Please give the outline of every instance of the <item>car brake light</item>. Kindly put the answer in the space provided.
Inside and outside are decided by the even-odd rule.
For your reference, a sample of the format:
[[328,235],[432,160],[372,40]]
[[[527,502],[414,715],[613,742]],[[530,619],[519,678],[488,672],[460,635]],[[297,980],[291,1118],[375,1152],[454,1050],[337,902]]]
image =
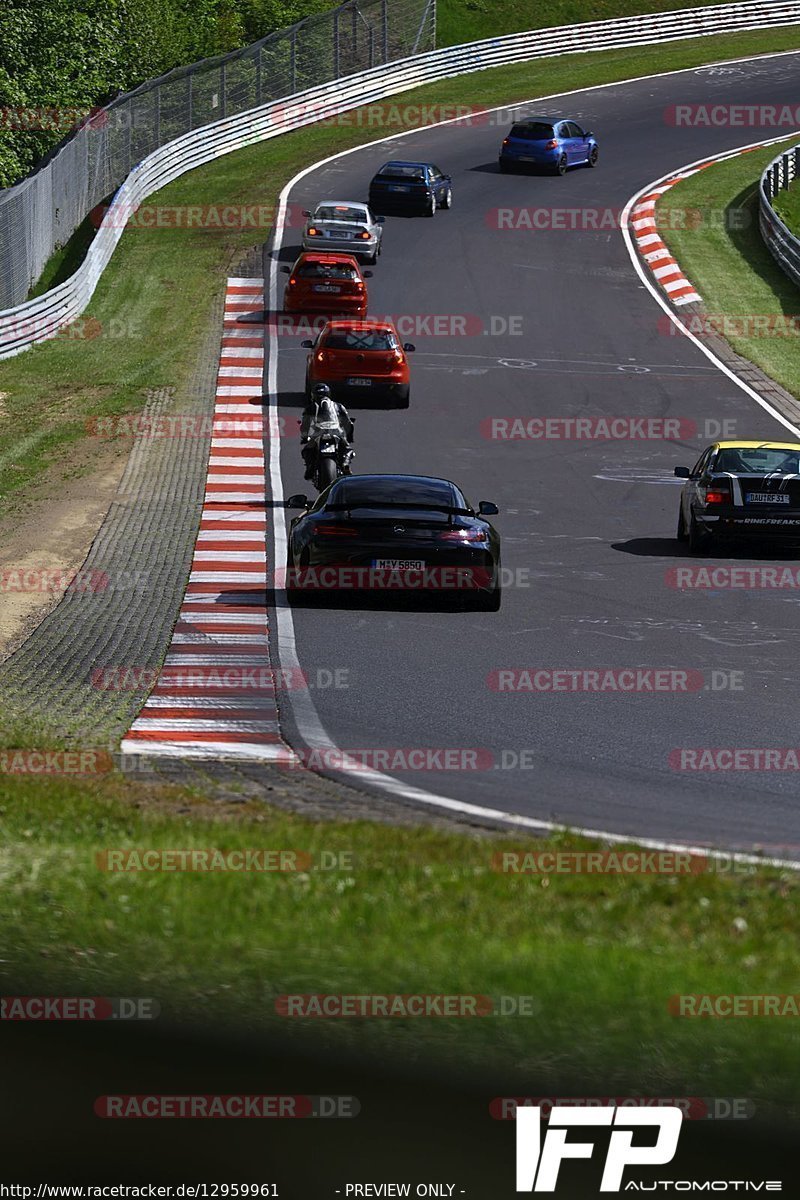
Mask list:
[[545,143],[545,149],[554,149],[558,147],[558,142],[555,138]]
[[441,540],[445,541],[466,542],[481,542],[486,540],[486,534],[482,531],[478,529],[456,529],[443,532],[439,535]]
[[729,490],[715,489],[707,490],[705,498],[706,504],[724,504],[730,502],[731,496]]
[[309,227],[307,232],[309,236],[319,236],[320,232],[316,228],[312,226],[313,227]]
[[313,527],[313,534],[331,537],[354,537],[358,535],[358,531],[354,527],[323,524],[315,524]]
[[363,291],[364,287],[364,286],[363,282],[359,281],[357,281],[355,285],[357,291]]
[[504,138],[502,144],[504,146],[509,144],[509,140],[508,138]]
[[393,358],[395,362],[399,364],[403,363],[404,359],[403,353],[399,350],[395,350],[393,353]]
[[292,277],[290,277],[289,282],[289,286],[295,286],[297,282],[296,278]]
[[360,238],[364,240],[369,240],[371,236],[368,231],[364,230],[359,235]]
[[316,355],[316,360],[318,364],[323,364],[325,360],[325,351],[318,351]]

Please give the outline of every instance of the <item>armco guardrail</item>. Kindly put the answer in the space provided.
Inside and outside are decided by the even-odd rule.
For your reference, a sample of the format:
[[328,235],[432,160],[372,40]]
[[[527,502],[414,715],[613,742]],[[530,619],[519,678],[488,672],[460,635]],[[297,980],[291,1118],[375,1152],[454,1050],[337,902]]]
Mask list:
[[433,51],[360,73],[224,119],[178,138],[148,155],[136,166],[119,189],[81,266],[68,280],[43,295],[0,313],[0,359],[52,336],[78,318],[89,301],[125,227],[118,214],[134,212],[145,197],[195,167],[246,146],[427,83],[491,67],[572,52],[585,52],[659,43],[714,34],[800,23],[800,1],[767,0],[764,4],[738,3],[530,31]]
[[800,287],[800,240],[788,228],[774,210],[772,202],[778,192],[787,188],[800,173],[800,144],[782,153],[773,160],[762,173],[759,191],[759,225],[762,238],[776,262],[793,283]]

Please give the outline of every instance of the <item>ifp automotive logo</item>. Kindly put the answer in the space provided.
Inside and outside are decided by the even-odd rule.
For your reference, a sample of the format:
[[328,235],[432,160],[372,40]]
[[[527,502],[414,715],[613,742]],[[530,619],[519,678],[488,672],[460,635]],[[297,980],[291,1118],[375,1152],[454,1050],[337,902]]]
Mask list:
[[[643,1108],[609,1104],[598,1107],[574,1107],[570,1105],[554,1105],[550,1108],[547,1132],[542,1139],[543,1108],[535,1106],[516,1106],[516,1192],[555,1193],[562,1161],[569,1159],[591,1159],[595,1148],[593,1141],[567,1141],[569,1131],[576,1127],[612,1127],[599,1186],[600,1192],[673,1190],[683,1192],[741,1192],[782,1191],[782,1180],[714,1180],[662,1179],[644,1182],[624,1177],[626,1168],[663,1166],[672,1162],[676,1154],[684,1113],[677,1104]],[[640,1138],[637,1133],[647,1130]]]
[[[541,1132],[542,1113],[538,1107],[518,1108],[516,1115],[516,1192],[555,1192],[560,1166],[564,1159],[587,1159],[593,1157],[594,1145],[590,1141],[567,1142],[567,1133],[572,1127],[613,1126],[599,1190],[603,1192],[619,1192],[623,1186],[623,1176],[626,1166],[656,1166],[670,1163],[676,1153],[683,1115],[679,1106],[667,1106],[656,1109],[637,1109],[612,1106],[597,1109],[554,1106],[550,1112],[547,1132],[543,1140]],[[657,1138],[654,1145],[633,1145],[634,1131],[647,1126],[658,1128]]]

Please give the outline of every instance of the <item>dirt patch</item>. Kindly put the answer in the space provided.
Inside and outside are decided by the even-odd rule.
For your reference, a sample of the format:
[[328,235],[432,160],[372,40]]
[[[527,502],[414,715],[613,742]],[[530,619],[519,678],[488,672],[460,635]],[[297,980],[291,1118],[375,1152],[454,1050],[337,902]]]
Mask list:
[[69,462],[53,466],[23,493],[10,497],[14,510],[0,518],[0,661],[5,660],[31,633],[60,600],[70,579],[80,568],[117,492],[130,450],[130,443],[122,439],[112,444],[74,445],[69,448]]

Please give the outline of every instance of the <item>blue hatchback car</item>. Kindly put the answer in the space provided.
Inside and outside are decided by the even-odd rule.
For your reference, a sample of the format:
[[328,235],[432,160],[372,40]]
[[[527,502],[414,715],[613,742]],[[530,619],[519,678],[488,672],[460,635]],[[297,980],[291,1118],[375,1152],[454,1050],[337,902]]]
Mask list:
[[585,131],[575,122],[571,120],[529,117],[515,123],[501,145],[499,157],[499,168],[504,173],[518,168],[545,167],[562,176],[569,167],[576,165],[596,166],[598,158],[598,145],[591,131]]

